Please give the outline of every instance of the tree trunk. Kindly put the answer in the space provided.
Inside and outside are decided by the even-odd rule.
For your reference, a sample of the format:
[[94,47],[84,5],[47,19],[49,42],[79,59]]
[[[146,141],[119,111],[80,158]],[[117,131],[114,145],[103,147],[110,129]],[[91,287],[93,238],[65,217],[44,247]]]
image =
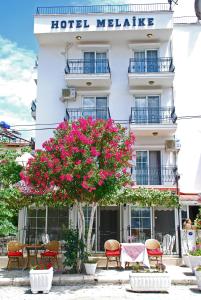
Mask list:
[[86,248],[88,253],[90,253],[92,249],[92,231],[93,227],[94,217],[97,207],[97,203],[94,202],[92,203],[91,212],[89,226],[87,236],[87,241]]
[[84,243],[86,242],[85,235],[85,218],[83,210],[83,206],[82,203],[77,203],[78,213],[78,218],[79,234],[79,239],[82,239]]

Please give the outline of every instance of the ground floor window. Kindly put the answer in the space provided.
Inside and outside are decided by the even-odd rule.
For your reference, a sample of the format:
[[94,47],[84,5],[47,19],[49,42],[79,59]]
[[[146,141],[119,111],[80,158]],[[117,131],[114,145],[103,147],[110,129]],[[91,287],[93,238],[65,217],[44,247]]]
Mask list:
[[144,242],[151,237],[151,212],[150,208],[143,208],[132,206],[131,207],[131,236],[133,241],[138,242]]
[[64,231],[66,227],[67,229],[69,222],[69,212],[67,207],[57,208],[51,208],[46,207],[42,208],[29,208],[27,211],[27,215],[26,238],[26,242],[29,243],[38,243],[42,242],[42,235],[47,234],[49,235],[49,239],[52,240],[62,240],[64,237]]

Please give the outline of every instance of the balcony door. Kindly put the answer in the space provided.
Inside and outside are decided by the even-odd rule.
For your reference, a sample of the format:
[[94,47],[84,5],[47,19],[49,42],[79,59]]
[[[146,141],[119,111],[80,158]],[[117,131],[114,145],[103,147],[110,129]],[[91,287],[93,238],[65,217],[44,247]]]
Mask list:
[[83,100],[83,116],[86,118],[90,116],[94,119],[102,119],[106,120],[108,116],[107,115],[107,97],[84,97]]
[[160,97],[158,96],[135,96],[134,103],[135,101],[134,107],[135,105],[135,111],[134,109],[135,114],[133,117],[133,118],[137,124],[147,124],[160,123]]
[[135,65],[134,63],[135,72],[139,73],[142,72],[158,72],[158,50],[144,50],[142,51],[135,51],[134,54],[134,59]]
[[84,52],[84,72],[85,74],[102,73],[106,73],[107,71],[106,58],[107,60],[107,53],[105,52]]
[[136,181],[137,185],[160,185],[161,183],[161,152],[159,151],[137,151],[136,154]]

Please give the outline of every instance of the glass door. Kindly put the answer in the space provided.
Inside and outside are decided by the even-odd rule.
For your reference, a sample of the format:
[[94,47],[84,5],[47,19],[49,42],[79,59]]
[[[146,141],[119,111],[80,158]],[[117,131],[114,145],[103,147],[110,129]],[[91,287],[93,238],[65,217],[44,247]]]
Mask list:
[[161,155],[160,151],[149,151],[149,184],[152,185],[161,185]]
[[147,72],[158,72],[158,51],[156,50],[147,50],[146,54],[147,62]]
[[83,116],[84,118],[93,117],[91,118],[96,119],[96,98],[94,97],[84,97],[83,100]]
[[107,97],[84,97],[83,100],[83,117],[87,118],[87,117],[91,116],[94,119],[107,119]]
[[137,185],[147,185],[148,183],[148,158],[147,151],[136,151],[136,181]]
[[141,72],[145,72],[146,69],[145,68],[146,64],[145,66],[145,52],[143,51],[138,51],[136,52],[135,50],[134,55],[134,64],[133,69],[134,67],[134,72],[141,73]]
[[156,124],[160,123],[160,118],[159,101],[159,96],[148,96],[148,121],[149,125],[151,123],[156,123]]
[[107,73],[107,57],[105,52],[101,53],[96,53],[96,73]]
[[106,120],[108,118],[107,105],[107,97],[96,97],[96,118],[98,119],[102,119]]
[[95,52],[84,52],[84,73],[87,74],[91,74],[95,73]]
[[135,106],[134,115],[132,119],[134,119],[137,125],[138,124],[147,124],[148,117],[147,104],[147,100],[145,96],[143,97],[135,97]]

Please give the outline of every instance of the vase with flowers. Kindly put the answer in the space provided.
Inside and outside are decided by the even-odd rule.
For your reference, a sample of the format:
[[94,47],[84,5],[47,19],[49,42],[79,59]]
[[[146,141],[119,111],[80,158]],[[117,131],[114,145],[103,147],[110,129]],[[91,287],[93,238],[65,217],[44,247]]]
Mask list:
[[46,264],[43,263],[33,266],[29,273],[30,277],[31,292],[35,294],[41,291],[44,293],[49,293],[50,290],[52,286],[53,274],[53,268],[51,264],[50,263]]

